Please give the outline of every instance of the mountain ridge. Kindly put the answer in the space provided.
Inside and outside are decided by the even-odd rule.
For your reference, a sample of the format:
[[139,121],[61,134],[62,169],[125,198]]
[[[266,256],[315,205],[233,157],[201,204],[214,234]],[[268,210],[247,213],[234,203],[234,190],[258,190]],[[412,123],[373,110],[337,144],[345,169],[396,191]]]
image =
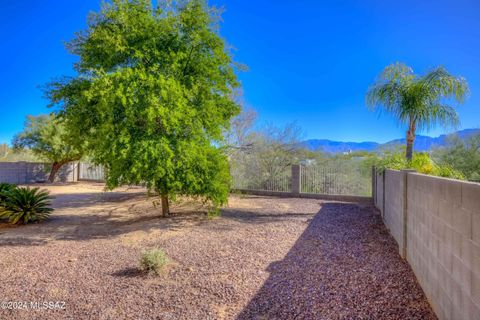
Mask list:
[[[354,142],[338,141],[326,139],[309,139],[302,142],[303,146],[312,151],[321,151],[329,153],[338,153],[354,151],[375,151],[384,148],[393,148],[399,145],[406,145],[406,138],[401,138],[389,141],[385,143],[379,143],[371,141],[359,142]],[[468,129],[464,129],[451,134],[443,134],[436,137],[432,137],[424,135],[417,135],[414,145],[414,151],[427,151],[435,147],[439,147],[446,146],[448,136],[457,135],[462,139],[466,139],[471,136],[476,134],[480,134],[480,128],[472,128]]]

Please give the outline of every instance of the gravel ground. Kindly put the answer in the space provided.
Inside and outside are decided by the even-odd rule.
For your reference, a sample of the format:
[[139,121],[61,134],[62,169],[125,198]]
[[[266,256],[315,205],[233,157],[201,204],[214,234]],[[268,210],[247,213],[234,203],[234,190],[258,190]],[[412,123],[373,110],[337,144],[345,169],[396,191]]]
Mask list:
[[[0,308],[0,319],[299,319],[436,319],[409,266],[399,257],[397,246],[384,227],[379,216],[371,207],[363,205],[304,199],[282,199],[248,196],[234,196],[220,218],[208,219],[194,202],[185,201],[172,205],[175,216],[165,219],[158,218],[160,208],[154,208],[140,189],[122,189],[113,193],[104,193],[99,184],[79,184],[48,187],[55,196],[55,213],[51,220],[41,224],[16,227],[10,227],[0,224],[0,301],[33,301],[38,302],[65,301],[64,309],[9,310]],[[137,270],[141,250],[157,247],[164,249],[172,261],[160,276],[148,276]]]

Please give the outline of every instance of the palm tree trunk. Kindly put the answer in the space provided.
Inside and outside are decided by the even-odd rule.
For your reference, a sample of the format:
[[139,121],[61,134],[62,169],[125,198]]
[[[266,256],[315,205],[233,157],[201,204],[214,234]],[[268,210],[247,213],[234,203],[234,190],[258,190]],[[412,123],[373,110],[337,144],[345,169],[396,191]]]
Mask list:
[[411,119],[410,117],[410,122],[408,131],[407,132],[407,138],[406,157],[407,161],[411,161],[413,157],[413,149],[415,137],[415,131],[416,127],[415,122],[412,117]]
[[162,209],[162,213],[163,217],[167,217],[170,214],[169,207],[168,195],[166,194],[161,194]]
[[407,161],[411,161],[413,157],[413,149],[414,139],[411,139],[407,138],[406,156]]
[[413,144],[415,140],[415,130],[417,127],[415,116],[411,115],[410,115],[408,128],[407,135],[407,146],[406,157],[408,162],[412,161],[413,157]]

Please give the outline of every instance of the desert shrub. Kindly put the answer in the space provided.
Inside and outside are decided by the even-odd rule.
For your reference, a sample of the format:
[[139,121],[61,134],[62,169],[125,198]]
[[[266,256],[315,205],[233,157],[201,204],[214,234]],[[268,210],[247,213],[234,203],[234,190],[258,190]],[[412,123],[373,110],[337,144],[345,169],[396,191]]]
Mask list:
[[13,224],[21,223],[26,224],[32,222],[42,221],[48,218],[52,211],[49,193],[45,190],[41,190],[38,188],[20,187],[16,187],[5,193],[6,196],[3,203],[3,209],[0,213],[0,218],[8,218],[9,222]]
[[388,152],[383,155],[383,157],[377,161],[376,166],[381,169],[393,169],[397,170],[408,169],[413,169],[420,173],[463,180],[465,177],[461,172],[448,165],[443,164],[439,164],[432,160],[429,154],[425,152],[414,153],[413,157],[411,161],[407,161],[403,153],[395,152],[390,153]]
[[480,181],[480,132],[479,134],[475,134],[467,138],[463,139],[456,135],[449,136],[447,139],[447,145],[444,147],[434,149],[432,155],[437,162],[441,164],[446,164],[459,171],[469,180],[476,181]]
[[207,213],[207,217],[210,219],[216,218],[221,216],[221,212],[220,208],[216,207],[210,207]]
[[159,249],[153,249],[142,252],[140,263],[140,270],[150,273],[153,273],[158,275],[165,266],[169,261],[168,257],[163,250]]

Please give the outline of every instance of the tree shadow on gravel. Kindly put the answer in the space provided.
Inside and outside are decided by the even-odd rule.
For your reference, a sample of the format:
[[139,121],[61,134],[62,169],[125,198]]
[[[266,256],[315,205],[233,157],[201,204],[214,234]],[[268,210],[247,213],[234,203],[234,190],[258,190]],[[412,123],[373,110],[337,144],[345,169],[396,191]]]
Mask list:
[[[294,212],[286,212],[283,207],[273,208],[268,206],[244,209],[240,208],[222,208],[221,220],[210,220],[207,216],[205,210],[188,201],[181,203],[172,204],[173,215],[167,218],[162,218],[160,208],[155,208],[143,192],[84,192],[82,193],[62,193],[54,194],[54,206],[55,210],[50,219],[42,223],[17,226],[10,226],[0,220],[0,245],[17,246],[42,245],[51,241],[60,240],[86,241],[96,239],[105,239],[138,231],[144,232],[157,231],[163,232],[178,231],[189,227],[202,226],[210,229],[214,232],[221,230],[231,230],[238,227],[228,221],[252,224],[264,224],[280,222],[287,220],[312,218],[312,212]],[[257,196],[253,199],[265,199]]]
[[114,218],[103,215],[91,215],[84,217],[73,219],[66,217],[54,217],[47,221],[37,224],[16,226],[5,230],[10,230],[7,232],[0,232],[0,246],[19,246],[42,245],[55,240],[70,241],[85,241],[97,239],[108,239],[137,231],[141,231],[147,233],[151,231],[169,232],[173,232],[181,230],[187,227],[199,226],[208,222],[208,218],[203,214],[196,212],[190,212],[179,215],[165,218],[154,215],[135,217],[122,221],[113,220]]
[[282,261],[271,263],[267,271],[271,274],[240,314],[237,319],[436,319],[408,264],[398,255],[398,247],[383,225],[381,218],[374,208],[362,205],[332,202],[323,204],[321,209],[310,222],[307,228]]
[[53,204],[56,209],[81,208],[86,208],[90,207],[94,205],[103,204],[113,204],[121,202],[138,198],[145,198],[145,192],[128,193],[114,192],[92,192],[90,193],[62,194],[56,194],[52,195],[53,200]]
[[131,268],[128,268],[112,273],[112,276],[123,278],[129,278],[146,277],[146,273],[144,272],[143,272],[137,268],[129,267]]
[[16,237],[1,237],[0,240],[0,246],[39,246],[43,245],[47,243],[47,241],[43,239],[32,239]]
[[230,219],[238,222],[247,223],[259,224],[268,223],[272,223],[287,220],[301,218],[311,218],[313,213],[307,212],[304,213],[300,212],[290,212],[268,213],[260,213],[252,210],[248,210],[228,209],[222,209],[222,218]]
[[88,193],[64,194],[55,194],[53,204],[55,210],[49,219],[43,222],[26,225],[10,225],[4,220],[0,220],[0,246],[19,246],[42,245],[55,240],[80,240],[105,239],[133,232],[140,231],[148,233],[153,230],[158,231],[174,231],[208,222],[206,214],[202,209],[189,203],[173,205],[175,213],[166,218],[161,217],[161,208],[155,208],[143,192],[127,193],[119,192],[105,193]]

